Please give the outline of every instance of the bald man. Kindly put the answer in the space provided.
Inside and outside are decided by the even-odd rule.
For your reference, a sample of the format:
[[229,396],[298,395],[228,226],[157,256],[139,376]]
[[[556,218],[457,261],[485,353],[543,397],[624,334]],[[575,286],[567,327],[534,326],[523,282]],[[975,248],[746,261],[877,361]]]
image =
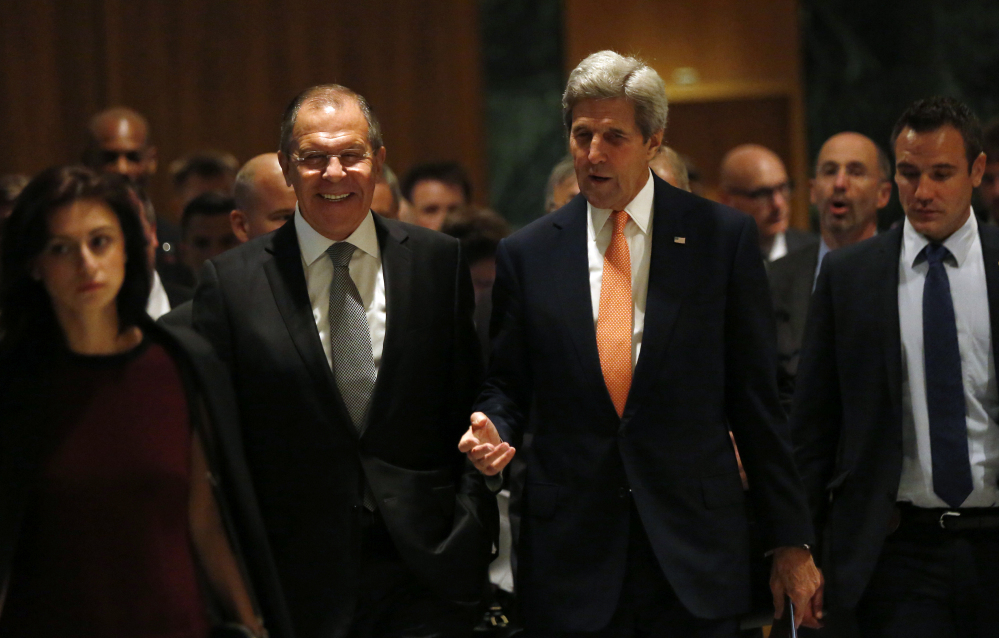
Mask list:
[[155,146],[149,145],[149,126],[145,118],[134,110],[124,107],[113,107],[96,114],[89,122],[87,131],[88,135],[87,146],[84,156],[84,163],[96,169],[125,175],[141,186],[145,186],[151,176],[157,171],[157,152]]
[[772,262],[789,253],[815,242],[814,235],[789,228],[791,184],[782,160],[770,149],[756,144],[748,144],[735,147],[724,156],[720,169],[721,202],[751,215],[755,220],[759,230],[760,248],[765,262]]
[[687,168],[683,160],[675,150],[663,144],[658,151],[649,164],[650,169],[663,180],[675,187],[690,192],[689,177]]
[[821,236],[820,241],[777,260],[770,267],[770,282],[778,323],[778,375],[782,399],[789,409],[810,298],[823,259],[828,252],[873,237],[877,227],[877,211],[887,205],[891,194],[891,165],[885,152],[868,137],[855,132],[843,132],[830,137],[822,146],[816,159],[814,177],[810,181],[810,196],[819,213]]
[[[118,106],[107,109],[94,115],[88,123],[86,134],[86,144],[82,158],[84,164],[98,171],[124,175],[141,188],[144,195],[158,166],[156,147],[150,144],[150,127],[144,116],[130,108]],[[176,248],[180,239],[180,232],[176,225],[156,215],[148,199],[144,205],[149,216],[154,219],[157,243],[156,262],[157,268],[164,280],[178,286],[193,286],[194,280],[179,263]]]
[[237,174],[233,193],[236,207],[230,214],[230,220],[233,232],[239,241],[243,243],[279,228],[294,215],[296,200],[295,192],[286,182],[275,152],[259,155],[247,161]]

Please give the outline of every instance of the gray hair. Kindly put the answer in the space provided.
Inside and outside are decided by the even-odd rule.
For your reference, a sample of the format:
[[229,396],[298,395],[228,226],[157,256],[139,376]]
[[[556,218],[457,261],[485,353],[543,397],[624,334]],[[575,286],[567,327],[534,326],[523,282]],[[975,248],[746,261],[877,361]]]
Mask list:
[[358,105],[364,116],[368,126],[368,141],[373,153],[379,151],[383,145],[382,135],[380,125],[370,106],[364,97],[344,86],[336,84],[325,84],[311,87],[304,90],[293,99],[286,108],[281,121],[279,150],[287,155],[290,151],[293,131],[301,107],[306,103],[339,107],[343,106],[345,99],[354,101]]
[[656,71],[639,59],[623,56],[613,51],[607,50],[588,55],[570,74],[562,100],[564,123],[567,131],[571,131],[573,107],[581,101],[624,97],[634,106],[636,123],[646,142],[653,134],[666,128],[668,106],[665,90],[665,84]]
[[551,172],[546,185],[544,198],[545,212],[553,212],[555,209],[555,189],[561,184],[571,177],[575,179],[574,165],[572,156],[566,156],[555,165]]

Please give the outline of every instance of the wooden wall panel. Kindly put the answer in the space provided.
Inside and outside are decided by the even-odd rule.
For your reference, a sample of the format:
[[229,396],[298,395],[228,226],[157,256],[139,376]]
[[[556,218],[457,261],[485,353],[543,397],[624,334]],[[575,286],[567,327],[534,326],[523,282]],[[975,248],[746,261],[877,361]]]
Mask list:
[[96,110],[121,103],[148,116],[161,163],[152,191],[162,213],[173,217],[166,165],[183,154],[204,147],[231,151],[242,161],[258,153],[276,149],[280,116],[288,101],[304,87],[323,82],[341,82],[369,98],[382,123],[390,165],[401,174],[416,162],[449,159],[461,161],[471,172],[478,202],[488,201],[478,14],[476,4],[460,0],[372,0],[362,3],[333,0],[304,0],[286,5],[278,0],[175,0],[171,2],[133,2],[126,0],[65,0],[59,3],[3,0],[0,24],[0,139],[4,140],[0,172],[34,172],[53,164],[77,160],[82,149],[84,124]]
[[[798,0],[630,0],[617,0],[612,11],[602,0],[566,0],[564,4],[567,71],[593,51],[612,49],[644,58],[665,80],[672,111],[665,137],[681,152],[692,156],[706,177],[708,193],[716,193],[718,165],[726,149],[748,140],[770,146],[784,159],[789,174],[800,187],[807,183],[809,169],[802,90]],[[808,191],[803,187],[795,190],[792,218],[794,224],[804,228],[808,222]],[[677,69],[694,69],[697,81],[685,85]]]

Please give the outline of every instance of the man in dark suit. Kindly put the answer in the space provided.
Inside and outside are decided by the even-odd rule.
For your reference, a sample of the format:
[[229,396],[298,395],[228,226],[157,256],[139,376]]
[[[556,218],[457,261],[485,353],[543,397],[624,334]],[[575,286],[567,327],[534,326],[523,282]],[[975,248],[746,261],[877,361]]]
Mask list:
[[773,318],[755,224],[748,216],[670,186],[652,174],[648,166],[663,138],[667,109],[664,84],[653,68],[606,50],[589,56],[572,72],[562,103],[581,196],[501,242],[497,257],[490,370],[469,429],[459,445],[485,474],[496,474],[515,454],[510,444],[530,432],[519,560],[518,589],[527,629],[536,635],[663,636],[734,636],[739,614],[749,611],[751,543],[743,488],[728,429],[731,424],[747,471],[763,550],[774,550],[774,597],[782,605],[785,590],[793,597],[799,617],[816,622],[809,602],[820,581],[806,545],[813,541],[803,490],[794,468],[788,434],[776,391]]
[[753,216],[759,231],[759,245],[764,261],[769,263],[817,241],[813,234],[789,227],[790,218],[791,184],[783,162],[778,155],[766,147],[755,144],[745,144],[735,147],[726,153],[720,165],[720,202]]
[[231,367],[240,408],[246,453],[293,623],[299,638],[338,636],[460,636],[471,632],[495,538],[497,517],[495,498],[455,447],[467,420],[482,368],[472,320],[473,298],[469,273],[457,241],[442,234],[373,216],[369,204],[385,155],[378,124],[364,98],[340,85],[324,85],[306,90],[290,103],[283,121],[279,158],[287,182],[296,190],[297,210],[291,223],[206,262],[193,308],[194,323]]
[[770,284],[777,318],[779,387],[783,403],[789,408],[810,299],[822,260],[829,251],[873,237],[877,230],[877,211],[887,205],[891,194],[891,169],[888,157],[872,140],[858,133],[844,132],[830,137],[821,148],[815,161],[815,173],[810,185],[811,202],[818,209],[820,225],[820,240],[796,251],[772,263],[769,269]]
[[985,169],[980,126],[968,107],[950,98],[932,98],[913,103],[896,123],[892,136],[899,199],[907,217],[903,225],[874,238],[830,253],[821,268],[807,325],[791,419],[798,463],[820,534],[829,624],[847,636],[999,636],[999,485],[999,405],[994,364],[999,323],[999,229],[978,224],[969,203]]

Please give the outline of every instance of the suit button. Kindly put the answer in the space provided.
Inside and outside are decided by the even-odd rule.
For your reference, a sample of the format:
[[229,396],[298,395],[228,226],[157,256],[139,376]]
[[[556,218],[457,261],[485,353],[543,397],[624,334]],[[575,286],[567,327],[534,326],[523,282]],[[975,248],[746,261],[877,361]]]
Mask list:
[[620,499],[625,499],[629,498],[631,491],[629,488],[621,487],[623,488],[619,488],[618,495]]

